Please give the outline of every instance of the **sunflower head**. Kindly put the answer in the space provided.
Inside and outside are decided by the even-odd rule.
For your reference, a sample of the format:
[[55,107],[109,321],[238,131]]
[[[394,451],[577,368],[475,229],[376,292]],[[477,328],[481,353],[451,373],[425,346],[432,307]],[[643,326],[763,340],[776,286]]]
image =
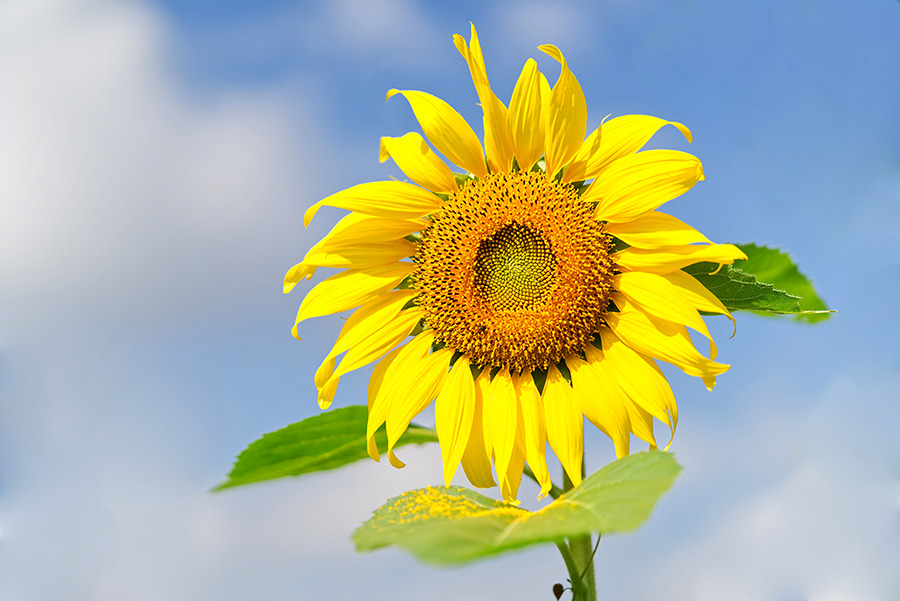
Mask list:
[[[403,467],[392,449],[410,421],[433,401],[447,484],[461,464],[473,485],[486,488],[499,482],[504,499],[515,500],[526,460],[546,495],[551,485],[545,458],[548,442],[574,484],[582,480],[583,416],[612,439],[618,456],[628,454],[632,433],[655,449],[654,417],[675,431],[678,407],[656,360],[666,361],[703,380],[709,390],[728,366],[714,361],[717,351],[699,311],[729,315],[722,303],[682,268],[701,261],[729,263],[746,257],[735,246],[714,244],[692,227],[657,209],[704,178],[699,159],[682,151],[640,149],[663,125],[674,125],[691,141],[690,131],[681,124],[643,115],[616,116],[587,135],[587,107],[580,85],[556,46],[539,47],[561,65],[553,87],[529,58],[506,105],[490,86],[474,25],[469,42],[454,35],[456,46],[467,62],[484,115],[484,145],[459,113],[442,100],[425,92],[390,90],[388,98],[401,94],[409,103],[423,131],[381,141],[380,160],[393,159],[411,181],[363,183],[322,200],[307,211],[306,222],[325,204],[351,211],[285,277],[285,293],[323,266],[342,270],[316,285],[301,302],[293,332],[304,319],[355,309],[314,377],[321,407],[329,406],[342,375],[375,361],[369,386],[368,453],[379,460],[373,434],[386,423],[390,463]],[[708,357],[695,350],[688,328],[710,339]],[[433,148],[466,173],[454,173]]]
[[515,373],[546,368],[573,353],[581,352],[585,344],[594,339],[603,322],[615,272],[610,257],[611,239],[572,185],[548,179],[540,172],[493,173],[468,183],[450,196],[444,208],[431,215],[432,225],[424,232],[416,256],[415,287],[422,291],[418,301],[425,313],[425,323],[433,329],[438,340],[468,356],[471,362],[482,367],[506,369]]

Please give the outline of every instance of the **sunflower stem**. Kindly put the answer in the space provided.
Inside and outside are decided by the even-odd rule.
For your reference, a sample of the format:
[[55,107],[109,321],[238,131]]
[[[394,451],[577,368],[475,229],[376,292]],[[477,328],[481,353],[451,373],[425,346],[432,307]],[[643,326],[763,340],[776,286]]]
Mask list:
[[[556,499],[564,492],[555,484],[551,483],[551,488],[548,494],[551,498]],[[540,487],[540,483],[530,467],[527,464],[524,468],[524,475],[536,482]]]
[[584,599],[584,586],[582,582],[580,571],[571,550],[566,542],[557,542],[556,544],[561,554],[569,574],[569,580],[571,584],[571,589],[573,594],[572,601],[580,601]]
[[[583,536],[568,538],[568,545],[578,570],[576,577],[573,578],[573,601],[596,601],[597,597],[596,593],[595,578],[593,559],[596,549],[592,543],[592,536],[590,534]],[[563,469],[563,492],[570,490],[575,487]],[[578,586],[574,584],[577,580]]]

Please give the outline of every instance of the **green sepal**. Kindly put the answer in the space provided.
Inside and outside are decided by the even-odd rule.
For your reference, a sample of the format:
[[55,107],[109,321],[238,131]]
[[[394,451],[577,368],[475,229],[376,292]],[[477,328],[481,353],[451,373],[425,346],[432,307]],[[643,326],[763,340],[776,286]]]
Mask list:
[[453,173],[454,178],[459,188],[463,188],[467,183],[476,179],[472,174],[466,173]]
[[358,551],[368,551],[391,545],[399,546],[424,561],[437,564],[454,564],[463,563],[536,544],[554,542],[595,532],[606,534],[634,530],[646,520],[658,499],[669,488],[681,469],[671,454],[657,451],[634,454],[613,462],[584,480],[581,485],[567,492],[538,512],[530,512],[512,505],[499,502],[462,487],[429,487],[408,492],[390,500],[354,533],[352,537]]
[[793,315],[811,322],[826,319],[831,313],[815,292],[809,281],[797,268],[789,256],[779,250],[750,244],[738,245],[748,256],[748,261],[740,261],[733,265],[719,265],[715,263],[703,262],[685,267],[684,271],[692,275],[723,303],[729,311],[745,310],[764,315]]
[[[324,412],[265,435],[248,446],[237,458],[227,480],[212,490],[219,490],[245,484],[289,476],[296,476],[312,472],[335,469],[368,457],[366,438],[367,406],[351,406]],[[410,425],[395,447],[438,441],[435,430]],[[375,438],[379,451],[383,454],[387,449],[387,440],[384,425],[376,433]]]

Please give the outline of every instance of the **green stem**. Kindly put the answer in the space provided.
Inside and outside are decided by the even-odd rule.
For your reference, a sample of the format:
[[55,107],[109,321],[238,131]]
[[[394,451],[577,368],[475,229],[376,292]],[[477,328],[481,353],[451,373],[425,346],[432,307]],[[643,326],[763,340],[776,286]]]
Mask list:
[[[554,484],[551,484],[551,488],[548,495],[554,499],[557,499],[564,492],[559,487]],[[540,483],[530,467],[527,464],[524,468],[524,475],[528,477],[540,485]]]
[[556,544],[562,556],[567,569],[569,573],[569,579],[572,585],[573,601],[584,599],[584,586],[582,585],[581,574],[575,559],[568,545],[564,542],[557,542]]
[[[583,584],[581,596],[573,589],[573,601],[597,601],[593,560],[595,548],[592,543],[592,538],[589,534],[584,536],[572,537],[568,540],[568,546],[579,571],[579,584]],[[563,477],[563,490],[567,491],[575,487],[564,470]]]

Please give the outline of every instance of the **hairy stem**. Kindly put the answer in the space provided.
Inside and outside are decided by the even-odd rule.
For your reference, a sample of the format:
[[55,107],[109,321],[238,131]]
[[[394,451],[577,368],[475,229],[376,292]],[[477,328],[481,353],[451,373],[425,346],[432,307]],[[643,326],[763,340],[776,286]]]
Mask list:
[[[572,537],[568,540],[568,546],[578,569],[578,575],[579,587],[575,587],[573,578],[573,601],[597,601],[593,558],[595,549],[592,543],[592,538],[589,534],[584,536]],[[563,477],[563,492],[570,490],[575,487],[564,470]]]
[[582,583],[580,570],[576,561],[568,545],[564,542],[557,542],[556,544],[562,556],[569,574],[573,595],[573,601],[580,601],[587,598],[583,596],[585,587]]

